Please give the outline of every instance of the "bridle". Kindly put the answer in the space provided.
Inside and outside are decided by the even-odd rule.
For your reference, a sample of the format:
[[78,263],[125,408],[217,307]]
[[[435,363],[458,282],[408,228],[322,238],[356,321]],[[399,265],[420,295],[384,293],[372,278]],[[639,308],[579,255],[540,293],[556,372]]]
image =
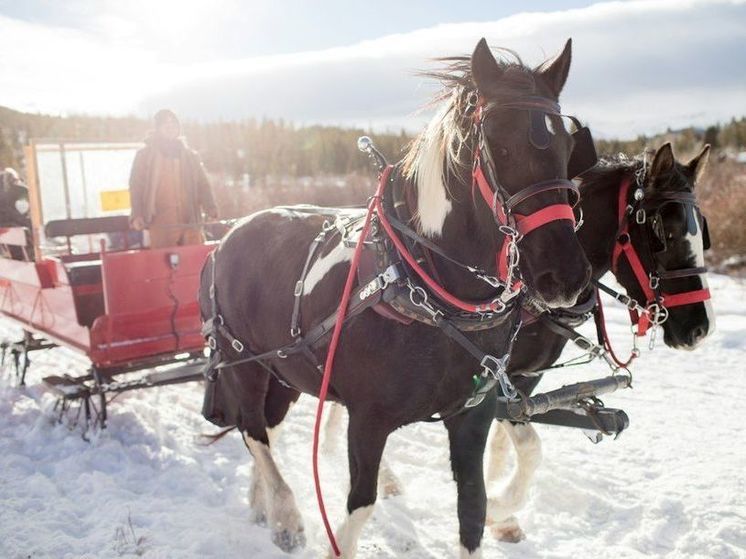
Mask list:
[[[612,272],[617,275],[619,261],[623,255],[626,259],[646,300],[644,306],[635,303],[628,306],[632,322],[637,328],[637,336],[644,336],[650,327],[662,325],[668,317],[668,309],[703,302],[710,299],[710,290],[705,288],[675,293],[664,291],[661,285],[662,281],[698,276],[707,272],[707,267],[694,267],[671,270],[665,269],[656,257],[657,251],[652,248],[652,238],[659,235],[662,225],[661,208],[668,204],[681,204],[691,209],[693,215],[699,211],[695,195],[691,192],[659,192],[647,199],[642,186],[642,174],[638,174],[636,188],[630,201],[629,193],[633,181],[631,177],[624,179],[619,191],[618,206],[619,227],[612,254]],[[649,266],[644,265],[643,260],[631,241],[630,228],[643,228],[640,236],[642,243],[640,248]],[[701,226],[702,226],[705,248],[709,248],[709,237],[703,216]],[[643,161],[643,173],[646,166]]]
[[[474,103],[473,124],[477,139],[472,168],[472,195],[477,188],[490,209],[504,239],[496,257],[498,277],[508,290],[520,289],[521,281],[513,282],[513,276],[517,268],[518,260],[517,243],[533,231],[555,221],[571,221],[574,227],[576,222],[573,208],[579,199],[578,187],[569,179],[553,179],[541,181],[528,186],[513,194],[509,193],[499,179],[496,166],[484,131],[485,101],[475,92]],[[537,149],[546,150],[551,143],[551,136],[547,130],[545,120],[547,115],[562,116],[560,105],[556,101],[540,96],[527,96],[522,98],[506,100],[496,106],[501,109],[528,110],[530,120],[529,141]],[[517,212],[517,207],[529,199],[544,192],[567,190],[575,195],[573,204],[563,203],[550,204],[527,214]],[[595,151],[593,151],[593,161],[588,167],[595,165]]]

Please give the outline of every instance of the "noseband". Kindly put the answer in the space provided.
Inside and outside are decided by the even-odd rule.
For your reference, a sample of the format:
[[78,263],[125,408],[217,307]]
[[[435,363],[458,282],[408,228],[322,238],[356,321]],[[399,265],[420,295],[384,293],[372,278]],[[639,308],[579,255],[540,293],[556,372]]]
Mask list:
[[[570,221],[575,225],[575,218],[572,205],[565,203],[547,205],[526,215],[515,211],[518,206],[530,198],[546,192],[565,190],[572,192],[575,196],[575,204],[579,198],[578,187],[569,179],[551,179],[535,183],[512,194],[502,185],[497,175],[497,169],[484,130],[484,104],[481,98],[477,98],[474,114],[474,125],[478,140],[474,155],[472,173],[472,191],[478,188],[482,197],[491,210],[500,230],[505,236],[497,257],[498,278],[512,289],[520,288],[520,282],[512,283],[512,275],[513,269],[517,263],[517,243],[531,232],[554,221]],[[559,103],[544,97],[536,96],[528,96],[498,104],[500,109],[529,110],[530,123],[529,140],[534,147],[543,150],[548,148],[551,142],[551,136],[546,128],[545,119],[547,115],[562,115]]]
[[[627,178],[623,182],[619,192],[618,206],[619,228],[612,255],[612,271],[617,274],[618,264],[622,255],[626,258],[646,299],[645,308],[648,312],[640,313],[636,308],[629,308],[632,321],[637,327],[637,336],[644,336],[651,325],[660,325],[668,318],[668,309],[703,302],[710,299],[710,291],[706,288],[676,293],[665,293],[660,286],[661,280],[669,280],[697,276],[707,272],[707,267],[694,267],[675,270],[666,270],[659,263],[651,247],[650,234],[646,225],[649,211],[657,213],[655,219],[660,219],[658,213],[661,207],[669,203],[676,203],[698,209],[695,195],[690,192],[662,192],[645,201],[643,188],[636,189],[633,201],[628,201],[632,178]],[[630,229],[631,225],[646,229],[642,233],[642,249],[647,255],[647,259],[655,270],[646,270],[636,248],[631,242]]]

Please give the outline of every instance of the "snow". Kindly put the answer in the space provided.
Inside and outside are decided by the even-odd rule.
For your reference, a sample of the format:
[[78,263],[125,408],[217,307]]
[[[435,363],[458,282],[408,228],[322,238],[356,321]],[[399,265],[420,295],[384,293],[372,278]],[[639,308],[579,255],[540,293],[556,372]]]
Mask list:
[[[250,524],[247,498],[252,462],[239,436],[233,433],[211,446],[200,446],[199,434],[214,431],[200,416],[201,390],[199,383],[122,394],[110,408],[109,428],[86,443],[78,433],[52,421],[53,396],[38,383],[43,375],[84,370],[84,361],[69,351],[58,349],[35,354],[27,388],[16,388],[8,374],[0,382],[0,557],[8,559],[137,557],[158,558],[278,558],[288,556],[272,545],[268,529]],[[645,349],[635,368],[634,389],[605,397],[607,405],[627,410],[632,425],[618,440],[592,445],[579,431],[539,425],[544,457],[526,508],[517,516],[528,538],[519,544],[500,543],[486,530],[483,548],[485,557],[617,557],[746,557],[746,438],[741,427],[746,404],[746,285],[726,276],[712,276],[711,288],[718,321],[717,331],[695,352],[676,351],[660,346],[652,352]],[[361,536],[359,558],[457,558],[458,552],[455,488],[449,468],[446,437],[442,426],[421,424],[401,429],[390,438],[385,457],[404,487],[402,495],[379,501]],[[312,422],[315,400],[304,396],[291,412],[275,451],[281,471],[294,491],[305,522],[308,546],[292,557],[313,558],[325,555],[326,541],[316,506],[310,467]],[[320,459],[327,506],[337,526],[344,518],[348,481],[344,439],[336,449]],[[624,309],[610,303],[606,307],[612,336],[621,350],[629,341]],[[553,374],[548,387],[607,373],[601,364]],[[12,324],[0,320],[0,335],[18,335]]]

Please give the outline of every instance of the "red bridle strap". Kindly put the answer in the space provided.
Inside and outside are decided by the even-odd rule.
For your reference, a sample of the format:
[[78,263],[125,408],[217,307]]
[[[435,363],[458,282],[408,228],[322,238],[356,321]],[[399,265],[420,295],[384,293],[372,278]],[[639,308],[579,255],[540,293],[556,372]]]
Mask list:
[[540,227],[553,221],[564,220],[568,220],[575,223],[575,217],[572,208],[567,204],[554,204],[527,215],[518,214],[514,214],[518,231],[524,236],[528,235],[532,231]]
[[[628,196],[632,182],[632,178],[626,178],[619,189],[618,207],[619,229],[617,239],[613,248],[612,257],[612,271],[616,276],[620,257],[624,255],[646,299],[645,307],[657,302],[655,292],[650,283],[650,278],[638,254],[631,241],[629,231]],[[704,302],[711,298],[709,288],[702,289],[673,294],[661,293],[662,305],[667,308],[671,308]],[[636,325],[638,330],[637,335],[644,336],[650,326],[650,320],[646,313],[641,315],[636,310],[629,310],[632,323]]]
[[674,294],[663,294],[663,303],[666,308],[669,308],[704,302],[710,299],[711,295],[708,288],[696,290]]

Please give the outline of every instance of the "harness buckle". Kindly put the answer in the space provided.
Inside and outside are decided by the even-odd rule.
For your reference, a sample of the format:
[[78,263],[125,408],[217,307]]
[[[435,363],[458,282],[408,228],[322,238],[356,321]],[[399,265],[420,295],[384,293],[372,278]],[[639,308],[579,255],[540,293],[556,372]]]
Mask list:
[[600,347],[595,344],[590,340],[584,336],[579,335],[571,341],[583,351],[594,354],[598,354]]
[[646,212],[644,209],[640,208],[635,213],[635,220],[637,224],[641,225],[645,224],[646,220]]
[[582,207],[578,207],[579,211],[580,214],[578,219],[575,224],[574,229],[575,232],[578,232],[584,223],[584,215]]
[[434,321],[443,314],[440,310],[435,309],[428,301],[428,295],[424,288],[412,284],[411,281],[407,280],[407,286],[410,290],[409,297],[412,304],[426,311]]
[[217,349],[217,343],[215,339],[211,334],[207,339],[207,343],[209,348],[213,351]]
[[296,283],[294,290],[294,295],[295,297],[299,297],[303,294],[303,290],[304,284],[303,280],[298,280]]
[[392,264],[383,272],[377,276],[366,285],[359,295],[360,300],[364,300],[381,290],[382,290],[398,280],[401,276],[397,267],[396,264]]
[[649,285],[650,289],[655,290],[659,289],[660,278],[656,274],[650,273],[649,276]]
[[481,360],[480,365],[483,369],[483,375],[489,375],[496,379],[500,385],[503,393],[509,400],[513,400],[517,398],[518,392],[506,373],[507,366],[507,362],[509,358],[509,354],[501,358],[498,358],[492,355],[486,354]]
[[244,344],[239,340],[234,338],[231,342],[231,347],[238,353],[242,353],[244,350]]
[[300,328],[296,326],[292,326],[294,327],[291,327],[290,332],[291,337],[296,338],[300,336],[301,332]]

